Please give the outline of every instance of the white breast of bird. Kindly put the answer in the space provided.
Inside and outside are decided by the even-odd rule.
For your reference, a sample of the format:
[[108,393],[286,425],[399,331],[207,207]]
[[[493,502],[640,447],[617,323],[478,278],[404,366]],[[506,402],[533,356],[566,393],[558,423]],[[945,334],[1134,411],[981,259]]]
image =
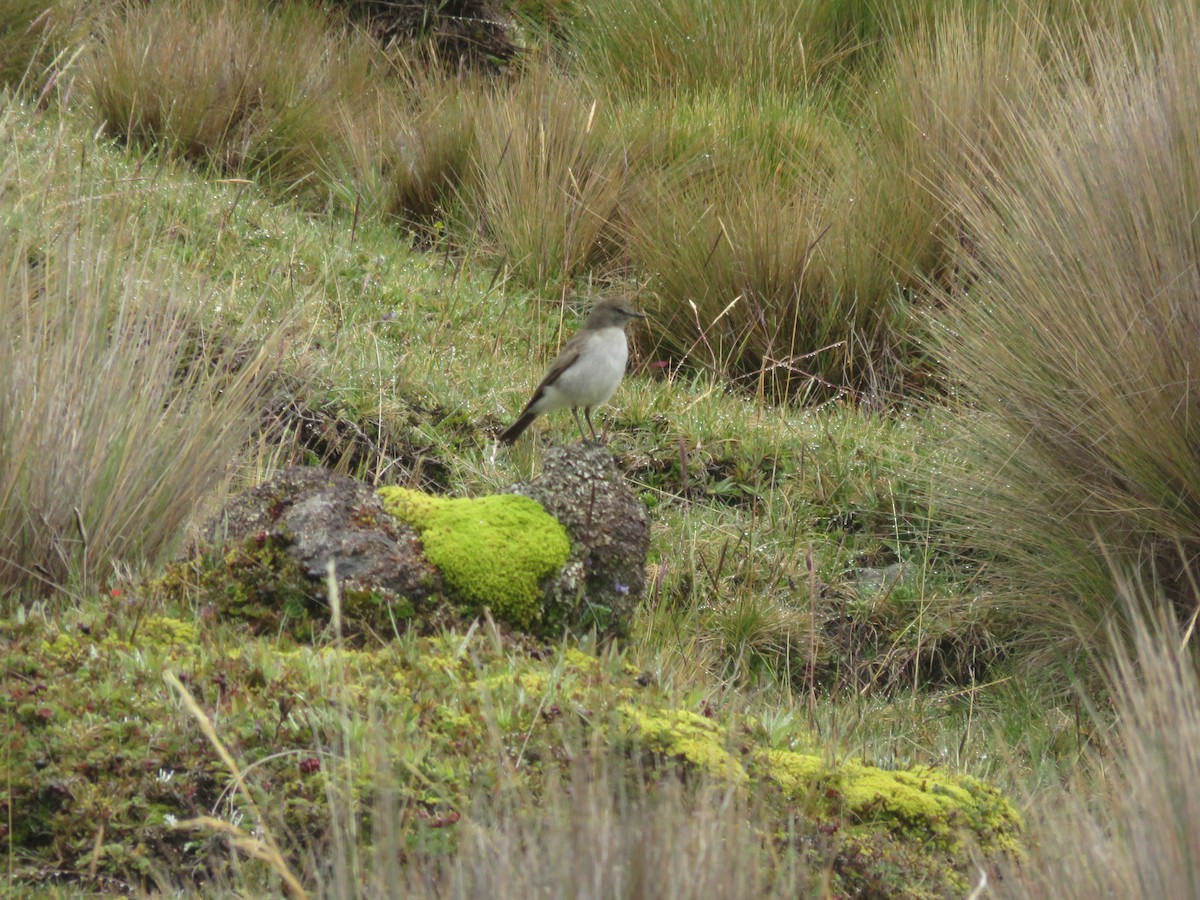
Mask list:
[[564,371],[553,386],[547,386],[546,395],[557,408],[582,407],[595,407],[607,401],[613,394],[622,380],[626,366],[628,349],[624,329],[610,326],[588,334],[586,343],[575,362]]

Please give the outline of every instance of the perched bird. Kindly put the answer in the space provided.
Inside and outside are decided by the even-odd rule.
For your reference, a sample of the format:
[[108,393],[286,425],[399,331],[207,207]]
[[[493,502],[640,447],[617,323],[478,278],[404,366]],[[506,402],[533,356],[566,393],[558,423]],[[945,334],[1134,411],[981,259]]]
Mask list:
[[500,435],[500,441],[507,444],[514,442],[539,414],[570,408],[583,438],[587,438],[577,412],[582,406],[593,441],[598,440],[589,415],[591,410],[607,401],[621,382],[625,370],[628,350],[625,328],[632,319],[646,317],[623,299],[605,298],[596,303],[580,331],[566,343],[515,423]]

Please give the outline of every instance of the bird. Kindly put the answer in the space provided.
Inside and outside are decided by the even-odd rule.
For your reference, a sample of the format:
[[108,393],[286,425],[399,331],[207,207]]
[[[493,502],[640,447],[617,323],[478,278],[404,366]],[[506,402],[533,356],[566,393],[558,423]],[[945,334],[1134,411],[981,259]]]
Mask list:
[[589,412],[607,401],[619,385],[624,374],[628,352],[626,326],[634,319],[647,317],[623,298],[604,298],[593,306],[583,326],[563,347],[516,421],[499,436],[501,443],[512,444],[540,414],[570,408],[583,439],[588,440],[578,413],[582,406],[593,442],[599,443]]

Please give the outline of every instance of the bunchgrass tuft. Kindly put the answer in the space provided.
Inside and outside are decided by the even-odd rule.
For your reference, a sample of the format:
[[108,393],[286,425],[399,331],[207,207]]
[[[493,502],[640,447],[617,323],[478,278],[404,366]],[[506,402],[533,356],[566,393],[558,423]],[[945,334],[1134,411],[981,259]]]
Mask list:
[[515,85],[486,99],[475,113],[477,149],[466,207],[464,229],[479,230],[524,284],[534,285],[557,284],[596,267],[603,267],[612,252],[614,220],[630,163],[619,144],[610,141],[600,126],[606,112],[599,101],[564,78],[546,70],[531,73]]
[[[230,474],[231,463],[258,425],[258,409],[272,365],[268,360],[277,340],[254,344],[250,334],[207,329],[194,310],[212,301],[210,292],[179,282],[170,259],[142,252],[139,242],[141,208],[136,190],[113,199],[89,173],[86,163],[68,150],[27,157],[16,144],[0,156],[0,203],[5,224],[0,234],[0,591],[53,588],[72,578],[86,586],[106,580],[115,564],[157,560],[173,546],[202,498]],[[69,204],[43,192],[43,184],[69,185]],[[0,117],[0,133],[20,122]]]
[[1200,430],[1192,409],[1200,360],[1196,298],[1200,291],[1200,246],[1193,220],[1200,205],[1200,151],[1188,131],[1200,112],[1193,85],[1200,76],[1200,17],[1185,3],[1160,20],[1161,49],[1132,56],[1120,42],[1097,41],[1089,53],[1090,77],[1072,81],[1033,118],[1015,102],[998,112],[1002,129],[1021,136],[1006,161],[978,162],[970,177],[948,182],[965,224],[961,289],[945,293],[940,355],[966,402],[963,464],[946,478],[945,509],[969,530],[969,541],[999,558],[992,571],[1008,577],[998,588],[1029,641],[1089,646],[1103,654],[1105,623],[1115,612],[1111,570],[1132,567],[1156,578],[1184,614],[1194,608],[1196,592],[1186,569],[1200,550]]
[[147,6],[110,17],[106,31],[85,66],[88,90],[105,131],[132,145],[160,148],[223,172],[255,176],[279,192],[326,202],[339,194],[335,187],[354,157],[349,143],[361,125],[355,114],[369,94],[375,54],[366,36],[343,30],[312,8],[203,0],[189,0],[184,4]]
[[743,96],[802,95],[822,79],[841,76],[848,59],[878,49],[878,40],[888,29],[890,16],[879,11],[880,4],[855,2],[794,3],[787,0],[738,0],[717,4],[696,0],[669,0],[648,4],[630,4],[612,0],[598,0],[580,5],[569,16],[564,38],[575,67],[614,92],[632,95],[658,93],[664,86],[690,93],[732,88]]

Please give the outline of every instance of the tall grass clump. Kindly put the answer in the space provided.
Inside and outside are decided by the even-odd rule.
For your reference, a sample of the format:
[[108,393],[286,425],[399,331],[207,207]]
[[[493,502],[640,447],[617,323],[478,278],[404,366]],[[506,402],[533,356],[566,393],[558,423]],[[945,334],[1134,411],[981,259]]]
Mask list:
[[1034,851],[1020,867],[1008,872],[998,886],[998,897],[1072,900],[1097,897],[1155,898],[1200,896],[1200,797],[1194,787],[1200,777],[1200,680],[1194,636],[1163,614],[1166,602],[1145,585],[1120,585],[1123,608],[1130,614],[1132,638],[1113,634],[1112,661],[1106,674],[1117,723],[1103,754],[1089,755],[1069,793],[1061,787],[1035,800]]
[[774,399],[817,391],[826,395],[858,387],[875,364],[882,363],[890,334],[903,326],[903,310],[894,303],[894,279],[868,295],[850,278],[848,261],[862,256],[857,244],[844,240],[843,221],[852,207],[832,204],[842,170],[860,165],[853,135],[834,115],[805,104],[768,103],[756,111],[734,111],[729,95],[710,99],[682,100],[631,138],[646,146],[669,149],[674,158],[661,160],[630,189],[624,214],[631,265],[646,281],[656,353],[691,366],[705,368]]
[[654,94],[666,87],[688,93],[733,88],[743,96],[798,96],[820,84],[845,81],[879,57],[885,45],[951,5],[945,0],[923,0],[900,4],[877,3],[872,0],[812,0],[732,0],[716,4],[702,0],[665,0],[653,3],[627,3],[620,0],[590,0],[567,13],[563,37],[574,65],[595,83],[621,94]]
[[863,321],[865,310],[823,278],[826,272],[815,258],[828,222],[819,191],[788,190],[774,176],[718,178],[712,179],[661,180],[649,189],[647,213],[631,222],[631,256],[647,277],[656,353],[725,376],[772,398],[820,385],[840,388],[849,378],[847,334]]
[[104,129],[127,143],[164,150],[223,172],[254,176],[281,193],[327,201],[354,158],[352,142],[366,126],[355,113],[371,106],[374,48],[366,37],[345,29],[314,9],[301,5],[271,6],[255,2],[235,3],[224,0],[188,0],[184,3],[143,5],[112,16],[85,69],[88,90]]
[[466,193],[476,152],[476,118],[480,104],[478,100],[488,89],[482,80],[466,72],[446,77],[439,72],[413,67],[405,72],[403,93],[409,100],[402,124],[397,123],[384,157],[387,161],[383,170],[382,212],[409,228],[432,237],[442,234],[450,222],[459,198]]
[[1015,101],[994,114],[1016,143],[1004,163],[978,159],[970,179],[950,176],[948,193],[964,222],[963,281],[940,298],[947,309],[939,330],[938,353],[965,404],[968,448],[964,470],[948,473],[943,508],[968,529],[970,542],[996,555],[992,570],[1024,637],[1036,643],[1087,642],[1103,651],[1104,623],[1115,613],[1112,567],[1131,567],[1157,580],[1185,617],[1198,600],[1190,569],[1200,550],[1200,418],[1194,415],[1200,367],[1200,268],[1200,234],[1194,225],[1200,205],[1200,148],[1193,136],[1200,110],[1200,15],[1186,3],[1161,12],[1156,50],[1131,50],[1126,42],[1095,37],[1087,64],[1090,75],[1067,84],[1033,118]]
[[467,205],[467,229],[478,228],[516,275],[532,286],[565,279],[602,264],[613,253],[613,227],[630,162],[619,144],[602,129],[600,101],[587,95],[566,79],[543,70],[530,75],[481,104],[475,115],[477,148]]
[[971,175],[973,164],[996,162],[1017,142],[1022,123],[1018,117],[1000,115],[1000,110],[1036,109],[1039,95],[1053,86],[1055,67],[1065,67],[1064,57],[1055,55],[1053,37],[1029,14],[1018,12],[953,12],[937,18],[928,28],[893,47],[875,88],[863,101],[857,119],[867,123],[870,133],[859,166],[848,166],[833,192],[837,207],[845,211],[830,239],[855,260],[843,270],[846,281],[859,293],[876,293],[889,282],[916,292],[922,280],[943,281],[964,237],[954,210],[953,196],[938,190],[950,171],[961,178]]
[[0,7],[0,86],[14,86],[22,83],[36,90],[43,89],[57,58],[72,49],[72,43],[82,37],[84,29],[80,27],[86,20],[84,7],[73,0],[6,0]]
[[599,0],[579,5],[568,25],[566,38],[574,65],[600,85],[623,94],[655,93],[664,87],[691,92],[717,87],[737,87],[752,94],[775,91],[805,90],[815,70],[824,61],[800,40],[801,5],[787,0],[741,0],[717,4],[696,0],[671,0],[655,3],[625,3],[620,0]]
[[[113,565],[153,561],[169,551],[201,500],[230,473],[231,462],[257,425],[273,340],[260,349],[248,344],[248,334],[208,340],[192,310],[203,304],[195,291],[177,281],[172,261],[139,247],[139,209],[133,200],[104,201],[113,186],[93,179],[69,153],[27,159],[11,142],[0,163],[0,283],[0,592],[46,589],[69,580],[91,587],[111,574]],[[45,187],[72,179],[64,198]],[[21,124],[0,118],[0,134]]]

